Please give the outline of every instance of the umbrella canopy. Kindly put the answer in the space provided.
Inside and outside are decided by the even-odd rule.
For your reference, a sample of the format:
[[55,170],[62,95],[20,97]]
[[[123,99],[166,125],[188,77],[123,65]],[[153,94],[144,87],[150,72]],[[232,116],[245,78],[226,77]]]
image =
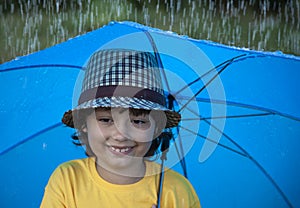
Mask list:
[[[163,70],[165,92],[175,97],[174,108],[184,116],[179,129],[173,129],[176,137],[168,154],[167,165],[180,172],[185,173],[197,191],[203,207],[300,207],[299,195],[300,191],[300,158],[298,153],[300,129],[300,100],[299,96],[300,58],[279,53],[260,52],[230,47],[206,41],[196,40],[129,22],[114,22],[102,28],[33,54],[0,65],[1,98],[0,105],[1,126],[0,163],[2,170],[0,174],[0,207],[39,207],[47,180],[56,166],[62,162],[72,159],[85,157],[82,149],[73,145],[70,136],[73,132],[71,128],[64,127],[60,121],[63,112],[75,105],[85,62],[92,53],[100,48],[128,48],[151,51],[156,54]],[[185,158],[179,163],[178,154],[180,159]]]

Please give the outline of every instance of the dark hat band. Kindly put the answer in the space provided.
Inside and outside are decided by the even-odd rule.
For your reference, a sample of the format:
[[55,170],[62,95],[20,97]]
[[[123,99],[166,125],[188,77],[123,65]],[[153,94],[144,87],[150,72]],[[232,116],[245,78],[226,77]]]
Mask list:
[[94,99],[108,97],[133,97],[135,98],[147,100],[152,102],[157,103],[163,106],[166,106],[166,102],[165,97],[161,94],[155,91],[148,89],[136,87],[126,86],[100,86],[98,87],[89,89],[81,93],[80,97],[78,101],[78,105],[82,104],[83,103]]

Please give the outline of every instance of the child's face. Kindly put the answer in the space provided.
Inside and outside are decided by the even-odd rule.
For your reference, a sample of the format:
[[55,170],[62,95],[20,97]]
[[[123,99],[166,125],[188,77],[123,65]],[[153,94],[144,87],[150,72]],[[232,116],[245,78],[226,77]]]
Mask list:
[[140,166],[144,156],[150,148],[152,140],[153,140],[156,127],[153,118],[148,114],[143,114],[136,116],[130,113],[128,109],[119,108],[105,109],[100,108],[87,117],[86,127],[84,130],[88,136],[88,142],[91,149],[97,158],[97,163],[106,169],[112,171],[116,171],[125,169],[136,168],[138,164]]

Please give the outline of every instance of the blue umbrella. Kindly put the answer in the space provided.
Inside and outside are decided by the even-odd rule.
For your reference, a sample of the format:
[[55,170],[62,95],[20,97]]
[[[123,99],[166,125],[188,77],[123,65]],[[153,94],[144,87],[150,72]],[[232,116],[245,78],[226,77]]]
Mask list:
[[174,108],[182,113],[183,120],[178,129],[173,129],[175,137],[167,156],[166,165],[186,175],[196,189],[203,207],[300,207],[299,195],[300,191],[300,161],[298,152],[300,129],[300,106],[298,77],[300,77],[300,58],[278,52],[260,52],[230,47],[206,41],[196,40],[129,22],[114,22],[102,28],[33,54],[0,65],[1,98],[0,107],[2,141],[0,145],[0,164],[2,168],[0,187],[0,207],[38,207],[40,203],[47,180],[54,169],[60,163],[71,159],[85,157],[82,149],[73,145],[70,138],[73,130],[63,126],[60,120],[63,112],[71,108],[76,99],[77,84],[81,78],[85,62],[92,53],[100,48],[123,47],[153,51],[161,62],[166,93],[174,97]]

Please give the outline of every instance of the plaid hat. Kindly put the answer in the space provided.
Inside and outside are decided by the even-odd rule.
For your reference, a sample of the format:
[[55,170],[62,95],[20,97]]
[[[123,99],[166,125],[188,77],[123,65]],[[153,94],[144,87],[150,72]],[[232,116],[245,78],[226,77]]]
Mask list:
[[66,111],[61,121],[68,126],[74,128],[73,113],[80,110],[85,109],[101,107],[116,107],[164,111],[167,119],[166,128],[177,126],[181,118],[180,114],[167,108],[166,107],[166,98],[164,94],[159,68],[156,59],[151,53],[139,51],[122,49],[109,49],[105,50],[100,50],[94,53],[90,58],[87,64],[80,97],[78,101],[78,105],[75,109]]

